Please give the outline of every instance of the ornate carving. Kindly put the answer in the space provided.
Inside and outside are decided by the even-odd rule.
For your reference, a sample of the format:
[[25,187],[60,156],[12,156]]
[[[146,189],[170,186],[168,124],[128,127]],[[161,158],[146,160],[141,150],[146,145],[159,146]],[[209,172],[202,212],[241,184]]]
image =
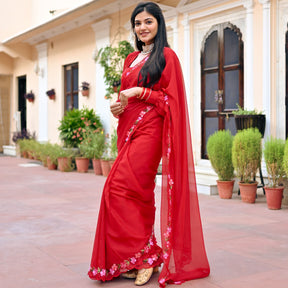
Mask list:
[[231,29],[233,31],[237,34],[239,42],[240,41],[242,40],[242,34],[240,30],[237,26],[232,24],[233,23],[228,22],[224,22],[224,23],[213,25],[206,34],[203,39],[202,44],[202,51],[204,51],[204,49],[206,41],[214,31],[218,31],[218,29],[222,29],[223,30],[227,28]]

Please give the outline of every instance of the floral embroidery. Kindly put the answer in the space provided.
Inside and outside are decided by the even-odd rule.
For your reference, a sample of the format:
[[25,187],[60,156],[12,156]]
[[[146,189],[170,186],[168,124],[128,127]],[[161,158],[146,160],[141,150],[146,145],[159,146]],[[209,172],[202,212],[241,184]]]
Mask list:
[[[137,253],[132,257],[127,260],[124,260],[122,263],[118,264],[113,264],[110,269],[101,269],[100,267],[96,268],[91,267],[89,273],[90,274],[91,273],[94,279],[95,278],[101,280],[105,279],[105,278],[109,279],[118,276],[119,274],[135,268],[135,265],[138,261],[138,265],[142,263],[144,263],[148,264],[152,266],[153,264],[158,265],[160,265],[162,261],[161,254],[162,253],[155,253],[151,255],[148,255],[153,251],[152,249],[156,244],[155,237],[153,232],[148,242],[141,251]],[[146,258],[145,257],[146,254],[148,254]]]
[[137,119],[129,130],[127,134],[127,136],[125,140],[125,142],[127,142],[131,136],[131,135],[135,129],[137,125],[138,125],[140,121],[141,122],[146,113],[150,111],[150,110],[154,108],[151,106],[147,106],[145,110],[141,111]]
[[[162,258],[168,267],[169,257],[171,254],[171,245],[172,223],[172,194],[174,183],[174,181],[170,173],[170,167],[169,162],[171,154],[171,123],[169,123],[168,126],[167,146],[166,157],[167,155],[168,165],[168,172],[167,176],[168,182],[168,214],[168,219],[166,231],[163,234],[164,238],[163,249],[163,253]],[[160,287],[165,287],[165,284],[167,280],[167,276],[160,279],[159,280]],[[168,98],[167,94],[164,97],[164,103],[169,106]]]

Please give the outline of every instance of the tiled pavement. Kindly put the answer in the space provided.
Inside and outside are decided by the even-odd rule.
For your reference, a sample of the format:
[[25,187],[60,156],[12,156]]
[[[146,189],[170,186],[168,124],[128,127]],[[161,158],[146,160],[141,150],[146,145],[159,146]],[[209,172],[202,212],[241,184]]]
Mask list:
[[[31,160],[9,157],[0,157],[0,287],[7,288],[124,288],[135,287],[133,281],[120,278],[111,282],[103,283],[90,280],[87,276],[101,194],[105,179],[90,172],[86,173],[50,171]],[[267,210],[265,197],[260,192],[255,204],[243,204],[237,194],[230,200],[222,200],[215,196],[207,196],[199,194],[199,199],[207,252],[211,267],[211,274],[208,278],[186,282],[179,287],[205,288],[288,288],[288,207],[275,211]],[[157,287],[157,273],[145,287]],[[159,237],[159,214],[157,214],[156,228],[156,236]],[[156,188],[157,209],[159,207],[160,189]],[[178,287],[174,284],[167,287]]]

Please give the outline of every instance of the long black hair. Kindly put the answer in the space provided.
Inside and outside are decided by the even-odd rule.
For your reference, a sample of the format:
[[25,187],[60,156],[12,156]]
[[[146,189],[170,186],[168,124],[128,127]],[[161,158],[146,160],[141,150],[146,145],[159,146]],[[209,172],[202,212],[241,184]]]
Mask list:
[[142,84],[142,86],[146,87],[150,87],[154,85],[160,78],[163,70],[164,70],[166,63],[164,56],[164,47],[169,47],[167,39],[166,27],[164,17],[160,8],[156,3],[152,2],[140,2],[136,7],[132,13],[130,21],[135,35],[135,44],[138,50],[142,52],[144,43],[139,40],[138,42],[137,36],[134,30],[135,26],[135,19],[138,14],[145,11],[157,19],[158,27],[157,33],[154,39],[154,46],[149,58],[143,66],[139,73],[138,80],[138,85]]

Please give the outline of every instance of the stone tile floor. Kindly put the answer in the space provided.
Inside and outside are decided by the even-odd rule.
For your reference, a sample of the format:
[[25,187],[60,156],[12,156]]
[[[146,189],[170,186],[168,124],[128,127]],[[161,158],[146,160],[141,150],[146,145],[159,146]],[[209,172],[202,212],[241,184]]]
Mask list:
[[[102,189],[106,178],[94,175],[92,171],[86,173],[50,171],[32,160],[10,157],[0,157],[0,288],[86,288],[135,287],[133,281],[120,278],[110,282],[102,283],[91,280],[87,277]],[[260,189],[255,205],[242,203],[240,197],[234,194],[232,200],[222,200],[217,196],[208,196],[199,194],[199,198],[206,248],[211,267],[211,274],[208,278],[186,282],[179,287],[205,288],[288,288],[288,207],[284,206],[281,210],[273,211],[267,209],[265,197]],[[145,287],[157,287],[157,273]],[[158,186],[155,193],[157,206],[159,211],[160,190]],[[155,226],[156,236],[159,240],[159,213]],[[174,284],[167,287],[178,287]]]

